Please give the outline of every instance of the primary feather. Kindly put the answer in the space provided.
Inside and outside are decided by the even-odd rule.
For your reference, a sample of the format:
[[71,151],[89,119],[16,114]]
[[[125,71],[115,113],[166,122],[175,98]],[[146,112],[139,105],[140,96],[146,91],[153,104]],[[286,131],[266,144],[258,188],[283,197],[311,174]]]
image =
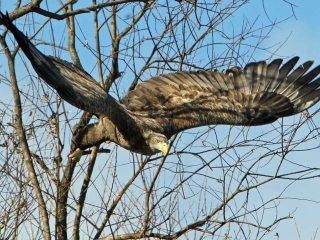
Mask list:
[[309,71],[313,62],[308,61],[294,69],[299,59],[296,56],[281,66],[283,59],[277,59],[268,64],[264,61],[247,64],[244,69],[233,67],[224,73],[216,71],[180,72],[154,77],[140,84],[126,95],[119,103],[108,94],[91,76],[82,69],[70,63],[57,58],[45,56],[29,41],[27,37],[12,24],[8,16],[0,14],[0,20],[11,32],[41,78],[57,91],[62,98],[71,104],[83,110],[100,115],[99,123],[87,126],[73,139],[79,148],[84,149],[108,140],[112,141],[131,151],[149,155],[162,151],[167,152],[167,141],[172,135],[189,128],[214,124],[223,124],[252,126],[270,123],[281,117],[291,116],[307,109],[319,101],[320,95],[319,89],[320,79],[316,77],[320,74],[320,65]]
[[157,76],[138,85],[136,89],[129,92],[121,102],[125,105],[127,109],[141,116],[165,119],[170,118],[170,124],[166,127],[175,133],[193,127],[214,124],[244,125],[251,126],[270,123],[279,118],[296,114],[310,107],[319,101],[320,93],[319,94],[320,78],[315,79],[319,74],[320,70],[319,66],[305,74],[312,65],[311,61],[302,64],[290,74],[299,58],[295,56],[281,67],[282,59],[277,59],[268,64],[264,61],[247,64],[243,70],[238,67],[230,68],[225,74],[217,71],[182,72]]

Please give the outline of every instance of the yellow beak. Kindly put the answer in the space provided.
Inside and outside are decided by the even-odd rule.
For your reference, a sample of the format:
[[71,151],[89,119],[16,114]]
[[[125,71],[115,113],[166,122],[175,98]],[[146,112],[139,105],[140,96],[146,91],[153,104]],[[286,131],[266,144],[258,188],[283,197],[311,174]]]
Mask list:
[[159,150],[165,155],[167,155],[169,150],[169,147],[167,143],[161,143],[161,146],[158,147],[160,147]]

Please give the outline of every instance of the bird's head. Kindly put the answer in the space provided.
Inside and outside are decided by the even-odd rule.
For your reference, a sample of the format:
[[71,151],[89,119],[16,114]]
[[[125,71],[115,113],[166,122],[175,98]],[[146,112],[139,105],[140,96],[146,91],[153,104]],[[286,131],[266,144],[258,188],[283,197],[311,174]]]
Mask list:
[[146,140],[146,142],[152,151],[156,153],[157,152],[161,152],[165,155],[167,155],[168,151],[169,151],[168,140],[163,134],[156,133],[152,132],[154,133],[150,133]]

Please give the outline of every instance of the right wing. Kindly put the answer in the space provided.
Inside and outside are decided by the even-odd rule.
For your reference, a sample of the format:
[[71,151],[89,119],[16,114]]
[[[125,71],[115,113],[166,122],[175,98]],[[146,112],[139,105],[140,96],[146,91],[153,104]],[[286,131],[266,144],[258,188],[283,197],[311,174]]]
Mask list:
[[55,57],[47,56],[41,53],[21,31],[17,29],[15,25],[13,25],[7,13],[6,15],[0,12],[0,21],[14,36],[20,47],[30,61],[34,69],[43,80],[57,91],[61,97],[63,99],[72,105],[87,112],[103,114],[112,118],[116,116],[121,109],[124,114],[126,112],[120,104],[114,99],[86,72],[82,69],[73,64]]

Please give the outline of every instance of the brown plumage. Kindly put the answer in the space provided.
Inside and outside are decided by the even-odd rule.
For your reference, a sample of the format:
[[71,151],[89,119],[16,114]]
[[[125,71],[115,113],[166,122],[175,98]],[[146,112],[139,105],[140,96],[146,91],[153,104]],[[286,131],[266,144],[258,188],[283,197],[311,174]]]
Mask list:
[[112,141],[131,151],[147,155],[151,155],[161,151],[166,153],[168,149],[167,142],[171,136],[186,129],[207,125],[216,124],[241,125],[250,126],[268,124],[279,118],[293,115],[307,109],[319,101],[320,95],[319,89],[320,83],[320,78],[316,78],[320,72],[320,65],[308,72],[313,62],[309,61],[293,69],[300,58],[295,57],[281,66],[283,59],[277,59],[268,64],[264,61],[247,64],[243,70],[238,67],[230,68],[225,74],[217,71],[179,72],[154,77],[138,85],[135,90],[129,91],[125,97],[119,102],[114,99],[87,73],[81,68],[60,59],[43,55],[11,22],[9,18],[1,13],[1,21],[11,32],[41,78],[57,91],[62,98],[76,107],[99,115],[99,122],[85,127],[74,137],[74,141],[81,150],[98,144],[107,140]]

